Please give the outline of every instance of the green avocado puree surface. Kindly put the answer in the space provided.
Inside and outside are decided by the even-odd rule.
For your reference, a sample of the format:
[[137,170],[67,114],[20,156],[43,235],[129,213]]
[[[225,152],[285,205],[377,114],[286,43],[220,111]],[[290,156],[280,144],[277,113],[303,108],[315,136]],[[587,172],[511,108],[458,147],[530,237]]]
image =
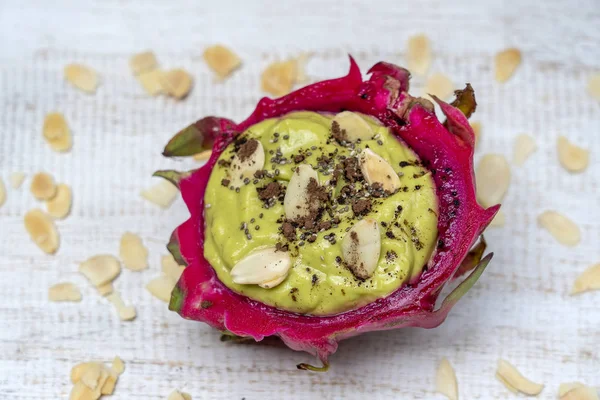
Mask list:
[[[219,279],[230,289],[245,296],[276,308],[302,314],[333,315],[360,307],[392,293],[412,279],[417,278],[427,263],[436,245],[438,208],[434,182],[429,171],[420,165],[417,156],[385,127],[370,117],[362,116],[371,126],[375,134],[372,139],[356,143],[355,148],[341,145],[331,137],[332,115],[309,112],[295,112],[279,118],[269,119],[252,126],[238,137],[238,148],[240,139],[256,139],[264,146],[266,176],[251,180],[237,189],[225,185],[232,174],[227,165],[235,153],[236,144],[231,143],[221,156],[211,175],[205,194],[205,232],[204,255],[216,272]],[[290,244],[282,235],[281,228],[284,212],[283,201],[277,201],[269,208],[259,199],[257,190],[276,180],[285,187],[299,163],[308,163],[319,173],[319,183],[330,191],[334,208],[330,204],[323,214],[328,218],[338,216],[340,223],[318,233],[313,243],[299,239]],[[350,202],[339,204],[335,201],[345,183],[344,177],[338,179],[336,185],[331,185],[331,169],[318,168],[318,157],[334,152],[336,160],[340,156],[353,157],[366,146],[387,161],[399,175],[402,188],[388,197],[374,199],[371,211],[365,216],[355,217]],[[256,285],[243,285],[232,282],[230,271],[240,260],[258,249],[275,246],[276,243],[287,244],[292,258],[292,266],[286,279],[274,288],[266,289]],[[381,241],[381,253],[375,272],[366,280],[357,279],[341,260],[341,242],[348,229],[360,219],[365,217],[373,218],[380,223]],[[305,156],[298,164],[293,159],[300,153]],[[303,232],[298,228],[298,237]]]

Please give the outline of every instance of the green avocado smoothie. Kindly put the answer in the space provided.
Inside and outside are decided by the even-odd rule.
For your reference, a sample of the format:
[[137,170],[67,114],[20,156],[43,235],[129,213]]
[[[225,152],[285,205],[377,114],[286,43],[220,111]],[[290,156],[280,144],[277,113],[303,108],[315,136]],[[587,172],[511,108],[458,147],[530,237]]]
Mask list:
[[422,166],[417,156],[385,127],[371,117],[345,112],[337,115],[309,112],[296,112],[256,124],[237,137],[220,156],[209,180],[205,195],[205,232],[204,255],[222,282],[233,291],[279,309],[303,314],[330,315],[354,309],[386,296],[420,275],[436,245],[438,208],[434,182],[429,171]]

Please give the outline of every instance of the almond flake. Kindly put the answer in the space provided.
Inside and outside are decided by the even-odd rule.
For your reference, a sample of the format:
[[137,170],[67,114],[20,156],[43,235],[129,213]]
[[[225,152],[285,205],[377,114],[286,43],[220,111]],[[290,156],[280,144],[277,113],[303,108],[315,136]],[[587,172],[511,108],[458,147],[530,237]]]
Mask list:
[[129,61],[129,64],[134,74],[137,75],[154,70],[158,67],[158,63],[156,57],[152,51],[147,51],[139,53],[132,56]]
[[114,306],[118,313],[120,319],[124,321],[129,321],[135,319],[136,313],[135,308],[131,306],[126,306],[119,293],[118,292],[114,292],[105,297],[114,305]]
[[275,246],[258,250],[251,253],[235,264],[230,272],[233,282],[237,284],[268,284],[282,277],[286,278],[291,266],[291,260],[290,255],[286,252],[276,251]]
[[71,190],[69,186],[65,184],[59,184],[57,187],[57,192],[55,196],[50,200],[46,201],[46,207],[49,215],[53,217],[58,219],[62,219],[66,217],[69,213],[71,209],[72,199],[72,195]]
[[141,238],[137,235],[130,232],[125,232],[122,236],[120,242],[120,257],[125,267],[133,271],[139,271],[148,268],[148,250],[143,244]]
[[587,87],[588,92],[594,99],[599,100],[600,100],[600,73],[596,73],[589,77]]
[[487,154],[481,158],[475,172],[476,180],[477,198],[480,204],[486,208],[501,203],[508,189],[511,175],[509,165],[504,156],[497,154]]
[[443,100],[447,100],[454,92],[454,85],[450,79],[447,76],[440,73],[435,73],[430,76],[427,81],[424,90],[424,94],[430,95],[434,95]]
[[69,400],[97,400],[100,396],[99,394],[97,397],[93,390],[86,386],[83,382],[79,381],[73,387],[69,396]]
[[26,175],[22,172],[13,172],[9,177],[9,181],[12,188],[15,189],[19,189],[24,181],[26,177]]
[[[265,163],[265,154],[263,146],[260,141],[253,139],[249,139],[234,156],[230,166],[231,182],[233,186],[240,186],[245,178],[252,178],[255,172],[262,169]],[[250,146],[249,149],[254,149],[251,154],[246,154],[244,150],[244,146]]]
[[488,226],[493,227],[503,227],[505,224],[505,215],[501,208],[497,213]]
[[510,48],[496,54],[495,59],[495,77],[496,81],[502,83],[507,81],[514,73],[517,68],[521,62],[521,53],[518,49],[514,48]]
[[560,400],[600,400],[600,397],[596,388],[584,386],[580,387],[576,387],[568,391],[560,397]]
[[354,142],[359,139],[364,141],[371,139],[374,135],[373,129],[371,127],[359,114],[348,111],[343,111],[335,116],[332,121],[332,124],[337,123],[343,135],[344,140],[350,142]]
[[114,290],[112,283],[107,283],[97,287],[97,290],[98,292],[101,296],[105,296],[113,292]]
[[5,203],[6,199],[6,188],[4,183],[1,177],[0,178],[0,207]]
[[371,185],[376,183],[381,184],[384,190],[393,193],[397,191],[400,186],[400,178],[391,165],[384,159],[369,148],[364,148],[359,156],[359,163],[361,171],[367,182]]
[[204,161],[208,160],[211,156],[212,154],[212,150],[206,150],[202,152],[197,154],[196,154],[193,156],[194,160],[199,161]]
[[59,235],[53,220],[40,209],[33,209],[26,213],[24,219],[25,228],[33,242],[43,251],[48,254],[54,254],[57,250],[59,246]]
[[113,359],[111,370],[118,375],[120,375],[124,372],[125,368],[125,366],[123,360],[117,356]]
[[432,60],[432,54],[430,42],[427,36],[422,34],[409,37],[408,44],[407,56],[408,68],[411,72],[422,76],[426,74],[430,67]]
[[98,363],[90,363],[86,369],[84,370],[80,380],[82,382],[90,389],[95,390],[99,385],[99,381],[101,377],[104,366]]
[[176,282],[179,280],[185,268],[184,266],[180,266],[175,260],[171,254],[161,257],[162,272]]
[[559,136],[557,143],[557,148],[559,160],[562,166],[567,170],[571,172],[580,172],[586,169],[589,163],[589,150],[577,146],[573,144],[564,136]]
[[170,301],[172,291],[175,286],[176,282],[167,275],[162,275],[153,279],[146,285],[146,289],[154,296],[159,299],[167,303]]
[[546,211],[539,215],[537,219],[539,226],[545,229],[560,243],[566,246],[576,246],[581,241],[581,235],[579,227],[572,221],[565,216],[555,211]]
[[242,62],[239,56],[228,48],[222,45],[214,45],[205,49],[203,56],[204,60],[212,71],[216,73],[218,77],[222,80],[229,76],[233,72],[240,67]]
[[275,96],[278,97],[288,94],[291,90],[298,77],[298,68],[297,61],[294,59],[284,61],[279,61],[271,63],[263,72],[261,76],[261,86],[262,90]]
[[64,74],[67,81],[77,88],[85,92],[94,94],[99,84],[99,78],[97,72],[91,68],[80,64],[69,64],[64,69]]
[[183,392],[179,392],[178,390],[174,390],[169,396],[167,400],[192,400],[192,397],[188,394]]
[[577,388],[581,387],[585,387],[585,385],[579,382],[569,382],[565,383],[561,383],[559,386],[559,397],[563,397],[564,396],[570,391]]
[[436,379],[436,391],[446,396],[450,400],[458,400],[458,386],[455,372],[452,366],[449,361],[445,358],[443,358],[440,363],[437,370]]
[[102,366],[102,364],[95,362],[84,362],[76,365],[71,369],[70,376],[71,382],[74,384],[80,381],[85,373],[90,369],[96,369],[96,368],[100,369]]
[[140,74],[137,78],[140,84],[146,93],[152,96],[155,96],[165,92],[162,85],[163,76],[164,72],[158,69],[152,71]]
[[309,187],[311,180],[315,180],[318,185],[319,181],[317,172],[308,164],[300,164],[294,171],[287,187],[284,199],[284,210],[286,218],[292,220],[308,216],[314,207],[310,200]]
[[151,187],[146,189],[141,192],[141,196],[152,203],[157,205],[163,208],[168,208],[173,202],[176,198],[179,192],[178,188],[171,183],[165,180],[161,180],[161,181]]
[[470,122],[471,128],[473,129],[475,136],[475,141],[477,144],[479,140],[480,140],[482,128],[481,122],[477,121],[473,121],[475,122]]
[[104,395],[109,395],[113,394],[116,384],[118,378],[112,371],[110,372],[109,372],[106,380],[100,389],[101,389],[101,394]]
[[379,226],[376,220],[370,218],[366,218],[356,223],[346,234],[343,239],[341,246],[343,259],[355,276],[361,279],[366,279],[372,276],[377,266],[381,250],[381,242]]
[[535,139],[527,134],[522,134],[517,136],[514,143],[513,162],[516,165],[520,167],[524,165],[529,156],[534,153],[537,149],[537,145]]
[[513,365],[502,359],[498,360],[498,367],[496,373],[498,377],[502,378],[501,382],[511,390],[513,389],[525,394],[534,396],[539,394],[543,390],[544,386],[543,384],[538,384],[531,381],[524,377]]
[[600,264],[596,264],[589,267],[582,273],[576,279],[571,292],[572,295],[577,294],[588,291],[596,290],[600,290]]
[[59,152],[65,152],[71,149],[72,145],[72,136],[66,121],[62,113],[54,112],[46,115],[43,126],[43,136],[53,150]]
[[77,302],[81,301],[82,296],[80,291],[78,287],[71,283],[59,283],[50,287],[48,295],[49,300],[55,302]]
[[53,198],[57,192],[57,187],[52,176],[46,173],[41,172],[34,175],[30,186],[30,190],[34,197],[38,200],[49,200]]
[[111,255],[96,255],[79,264],[79,272],[83,274],[95,287],[100,287],[113,281],[121,272],[121,266],[119,260],[115,257]]
[[186,97],[189,93],[192,87],[193,83],[192,77],[189,73],[182,69],[173,69],[163,73],[161,79],[161,85],[168,95],[180,100]]

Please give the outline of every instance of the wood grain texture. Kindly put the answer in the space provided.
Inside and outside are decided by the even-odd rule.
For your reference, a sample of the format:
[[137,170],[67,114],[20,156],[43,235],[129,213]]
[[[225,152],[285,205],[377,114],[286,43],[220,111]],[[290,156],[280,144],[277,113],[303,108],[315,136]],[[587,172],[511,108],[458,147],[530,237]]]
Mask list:
[[[63,242],[57,256],[44,256],[27,238],[21,218],[29,208],[40,206],[28,192],[28,179],[20,190],[9,189],[7,202],[0,210],[0,399],[67,399],[70,367],[83,360],[111,360],[117,354],[125,360],[126,368],[113,399],[165,399],[173,388],[185,389],[196,399],[406,399],[443,399],[434,392],[435,367],[446,356],[456,369],[461,399],[501,399],[514,397],[493,377],[498,357],[511,361],[527,376],[548,385],[539,398],[554,400],[559,382],[578,380],[600,387],[600,292],[568,297],[573,279],[589,265],[599,262],[600,224],[600,105],[585,94],[586,77],[600,68],[600,8],[597,0],[567,2],[505,1],[342,2],[202,1],[185,0],[174,2],[131,0],[81,1],[3,0],[0,7],[0,172],[5,182],[11,172],[47,171],[73,188],[74,203],[71,217],[58,223]],[[159,156],[163,145],[175,131],[201,116],[212,114],[242,119],[261,96],[258,77],[268,61],[308,50],[316,52],[307,69],[312,80],[338,76],[347,71],[347,53],[352,53],[364,70],[380,59],[402,64],[407,36],[427,31],[436,52],[432,72],[445,72],[458,87],[469,80],[478,94],[479,108],[473,119],[483,122],[483,134],[475,157],[493,151],[511,157],[513,140],[521,132],[535,136],[539,149],[522,168],[512,168],[512,183],[504,204],[507,226],[490,230],[487,239],[496,255],[488,270],[441,327],[433,330],[410,329],[373,333],[342,342],[327,375],[296,371],[297,362],[313,362],[312,356],[292,351],[273,341],[258,345],[220,344],[218,334],[201,324],[181,319],[143,288],[158,272],[168,233],[188,215],[180,199],[166,212],[141,200],[139,190],[153,183],[151,173],[160,167],[184,169],[196,165],[193,161],[169,161]],[[139,233],[150,250],[151,269],[139,273],[124,271],[115,284],[127,303],[136,305],[139,317],[133,322],[120,322],[111,305],[97,294],[77,272],[77,262],[99,252],[117,254],[119,237],[126,230]],[[131,53],[153,48],[163,67],[184,67],[196,79],[192,94],[183,102],[145,96],[126,64]],[[538,211],[557,208],[582,226],[582,243],[574,248],[562,248],[535,224]],[[200,55],[205,46],[219,42],[231,45],[244,60],[244,66],[224,83],[217,85]],[[65,155],[52,152],[41,137],[44,114],[56,110],[63,112],[73,132],[74,150]],[[555,143],[559,133],[592,150],[591,167],[580,175],[569,174],[558,165]],[[88,96],[65,84],[61,69],[69,62],[84,62],[100,71],[102,82],[95,96]],[[509,45],[521,48],[525,60],[512,80],[501,86],[492,80],[493,53]],[[77,305],[48,303],[47,288],[58,281],[73,281],[83,290],[83,301]],[[421,92],[425,80],[415,77],[412,91]]]

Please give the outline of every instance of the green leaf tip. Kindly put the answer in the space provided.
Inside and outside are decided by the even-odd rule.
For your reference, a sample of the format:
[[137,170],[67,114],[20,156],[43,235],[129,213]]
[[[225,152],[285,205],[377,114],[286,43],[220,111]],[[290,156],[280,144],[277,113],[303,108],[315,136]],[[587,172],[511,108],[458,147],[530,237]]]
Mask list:
[[467,83],[465,88],[461,90],[454,91],[456,98],[450,105],[460,110],[464,114],[467,119],[475,112],[477,105],[474,91],[471,85]]
[[174,170],[158,170],[153,173],[153,176],[158,177],[165,179],[170,182],[178,188],[180,187],[180,181],[185,178],[191,175],[194,171],[181,172]]
[[310,364],[304,363],[299,363],[301,364],[297,364],[297,369],[302,370],[306,370],[314,372],[326,372],[329,370],[330,364],[328,363],[323,363],[323,367],[317,367]]
[[171,294],[171,296],[169,304],[169,310],[174,311],[178,313],[180,312],[183,305],[184,295],[184,293],[178,285],[176,285],[173,290]]
[[176,231],[171,234],[169,241],[166,246],[168,251],[170,252],[174,259],[179,265],[184,266],[188,265],[182,255],[179,242]]

